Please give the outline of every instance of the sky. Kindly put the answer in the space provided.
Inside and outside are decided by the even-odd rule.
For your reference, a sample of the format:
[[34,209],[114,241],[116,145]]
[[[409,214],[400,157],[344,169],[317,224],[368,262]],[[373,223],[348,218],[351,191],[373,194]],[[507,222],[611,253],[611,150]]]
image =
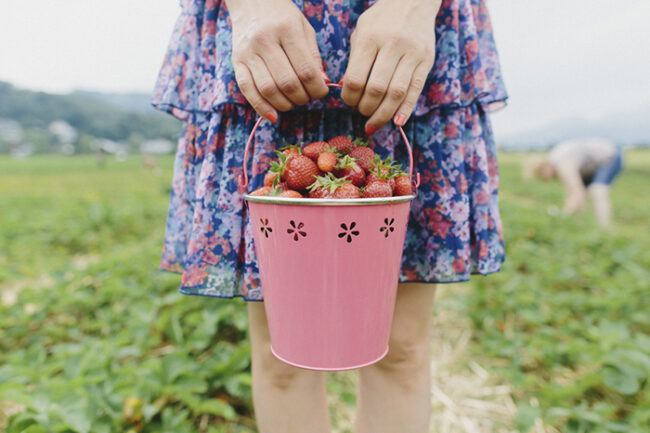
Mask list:
[[[650,25],[650,0],[487,0],[491,14],[505,82],[510,95],[509,106],[493,116],[496,134],[502,136],[539,127],[557,120],[576,117],[595,119],[606,115],[650,106]],[[150,92],[165,51],[175,20],[180,10],[178,0],[1,0],[0,5],[0,79],[25,88],[63,93],[78,89],[118,92]]]

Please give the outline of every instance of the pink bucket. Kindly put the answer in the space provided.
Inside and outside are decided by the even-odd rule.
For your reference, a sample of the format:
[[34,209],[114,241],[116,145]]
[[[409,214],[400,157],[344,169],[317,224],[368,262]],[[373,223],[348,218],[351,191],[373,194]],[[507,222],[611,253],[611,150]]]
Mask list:
[[[290,365],[312,370],[331,371],[355,369],[375,363],[387,354],[403,248],[411,202],[415,196],[356,199],[303,199],[245,195],[254,231],[254,239],[271,339],[271,350],[277,358]],[[246,148],[244,166],[244,185],[248,183],[246,164],[249,148],[261,118],[251,133]],[[399,128],[408,150],[410,160],[409,175],[412,175],[412,152],[404,131]]]

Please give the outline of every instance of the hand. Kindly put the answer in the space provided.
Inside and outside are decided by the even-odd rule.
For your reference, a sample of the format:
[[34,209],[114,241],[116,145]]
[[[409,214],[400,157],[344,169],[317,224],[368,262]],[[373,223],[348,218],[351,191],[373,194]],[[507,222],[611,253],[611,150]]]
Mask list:
[[277,120],[277,110],[288,111],[296,105],[304,105],[312,98],[322,98],[328,93],[328,89],[314,30],[299,9],[290,0],[226,0],[232,24],[233,42],[232,62],[237,82],[243,94],[258,114],[273,122]]
[[348,66],[343,79],[342,99],[348,105],[357,106],[360,113],[371,118],[366,122],[366,133],[371,134],[393,118],[396,125],[403,126],[411,114],[424,85],[427,76],[433,65],[435,57],[435,20],[442,0],[380,0],[359,17],[356,28],[351,37],[351,51]]

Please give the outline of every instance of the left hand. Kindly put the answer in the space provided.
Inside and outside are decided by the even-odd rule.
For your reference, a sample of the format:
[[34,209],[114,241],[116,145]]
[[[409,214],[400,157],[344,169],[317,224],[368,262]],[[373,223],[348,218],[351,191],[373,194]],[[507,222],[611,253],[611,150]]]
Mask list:
[[343,79],[342,99],[347,105],[357,106],[360,113],[371,118],[366,122],[366,133],[371,134],[393,118],[396,125],[403,126],[411,114],[424,85],[427,76],[433,65],[435,57],[435,20],[442,0],[380,0],[359,17],[356,28],[351,37],[351,51],[348,66]]

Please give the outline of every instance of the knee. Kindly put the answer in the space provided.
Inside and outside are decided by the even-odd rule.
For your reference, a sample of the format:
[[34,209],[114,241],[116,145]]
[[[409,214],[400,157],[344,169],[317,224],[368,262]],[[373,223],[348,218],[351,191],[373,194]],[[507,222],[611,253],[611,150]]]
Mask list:
[[270,344],[267,344],[253,356],[253,374],[256,374],[263,378],[265,382],[275,390],[286,390],[291,388],[299,378],[303,377],[308,371],[287,364],[281,361],[274,356],[270,349]]
[[392,335],[389,341],[389,351],[385,357],[377,364],[378,368],[390,374],[402,377],[406,379],[414,377],[413,372],[429,368],[430,360],[430,344],[427,332],[418,332],[410,335]]

